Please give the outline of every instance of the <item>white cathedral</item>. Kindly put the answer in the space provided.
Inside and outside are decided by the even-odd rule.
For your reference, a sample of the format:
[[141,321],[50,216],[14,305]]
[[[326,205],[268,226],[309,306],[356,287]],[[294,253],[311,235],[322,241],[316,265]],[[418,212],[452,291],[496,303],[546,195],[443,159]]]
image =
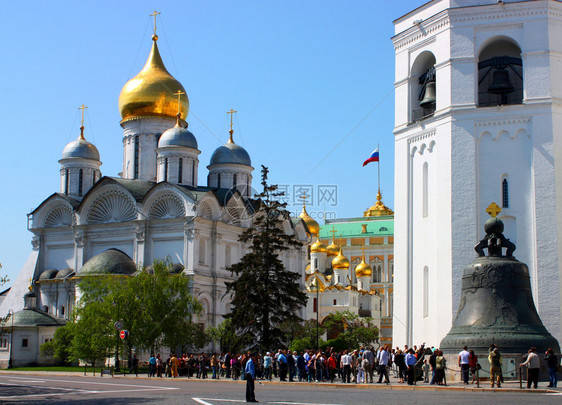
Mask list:
[[562,282],[562,40],[562,2],[553,0],[522,1],[514,0],[432,0],[396,20],[393,41],[395,52],[395,269],[394,317],[393,341],[395,345],[428,343],[437,347],[450,328],[459,304],[463,268],[475,258],[474,246],[484,235],[483,225],[487,218],[486,209],[493,201],[502,208],[499,216],[505,225],[505,233],[517,246],[514,255],[529,267],[533,295],[536,307],[545,326],[553,336],[562,342]]
[[[258,206],[251,193],[253,167],[248,152],[234,142],[231,124],[229,142],[213,151],[208,167],[207,186],[198,186],[199,151],[196,138],[186,127],[189,102],[183,86],[167,72],[159,53],[155,34],[150,54],[142,71],[124,85],[119,98],[123,132],[123,170],[118,177],[103,177],[100,168],[100,155],[96,147],[85,139],[83,124],[78,139],[65,146],[60,161],[61,189],[46,199],[29,215],[28,226],[33,235],[31,253],[14,284],[0,306],[0,317],[12,311],[14,326],[12,361],[13,366],[46,360],[39,357],[39,346],[53,337],[54,331],[69,315],[79,296],[76,285],[81,276],[95,274],[132,275],[143,266],[148,266],[156,259],[171,258],[174,272],[182,272],[193,280],[195,297],[203,304],[203,312],[196,321],[205,326],[217,326],[229,310],[229,298],[225,296],[225,282],[233,278],[226,268],[237,262],[247,251],[237,238],[247,228],[252,226],[252,219]],[[294,235],[305,244],[283,253],[281,259],[287,269],[302,274],[302,288],[309,236],[307,226],[300,218],[283,223],[285,233]],[[5,359],[0,352],[0,362]]]

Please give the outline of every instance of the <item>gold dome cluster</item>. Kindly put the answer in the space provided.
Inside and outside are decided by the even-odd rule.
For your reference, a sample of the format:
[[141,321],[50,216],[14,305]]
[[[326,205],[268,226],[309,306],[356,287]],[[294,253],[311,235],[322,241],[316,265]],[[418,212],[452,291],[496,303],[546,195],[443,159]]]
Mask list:
[[357,277],[361,277],[366,276],[370,277],[372,274],[372,268],[365,262],[365,258],[363,254],[362,260],[360,264],[356,266],[355,271]]
[[339,253],[332,261],[332,268],[335,269],[349,269],[350,265],[350,261],[342,254],[342,251],[340,247]]
[[123,121],[133,118],[145,116],[155,116],[175,118],[177,113],[177,97],[174,93],[180,91],[184,93],[181,96],[180,119],[186,120],[189,108],[189,101],[184,88],[167,70],[164,65],[157,46],[157,41],[158,37],[154,34],[152,48],[150,54],[144,67],[136,76],[128,81],[124,86],[119,97],[119,110]]
[[306,208],[303,204],[303,208],[301,213],[299,216],[306,224],[311,235],[315,236],[319,236],[320,227],[317,221],[316,221],[311,217],[307,214]]
[[326,248],[327,256],[330,257],[336,257],[339,251],[339,247],[340,246],[336,245],[334,238],[332,238],[332,243]]
[[311,253],[325,253],[327,252],[327,248],[325,244],[318,239],[318,236],[316,240],[316,241],[311,247]]

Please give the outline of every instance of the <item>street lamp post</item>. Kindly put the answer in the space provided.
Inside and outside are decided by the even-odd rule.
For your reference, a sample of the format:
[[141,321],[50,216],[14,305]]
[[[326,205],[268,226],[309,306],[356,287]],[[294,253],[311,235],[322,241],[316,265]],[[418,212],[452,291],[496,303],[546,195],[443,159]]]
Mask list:
[[[116,334],[116,343],[115,364],[115,371],[116,373],[120,371],[119,352],[119,343],[120,339],[119,332],[117,329]],[[118,302],[114,299],[113,304],[117,309],[117,321],[120,321],[119,306]]]
[[318,351],[319,347],[319,307],[320,309],[319,300],[319,289],[318,280],[319,279],[315,278],[312,283],[316,291],[316,316],[317,320],[316,329],[316,351]]
[[12,309],[9,309],[8,313],[11,318],[11,324],[10,343],[10,348],[9,355],[8,368],[11,369],[13,365],[12,357],[13,351],[12,346],[13,348],[13,343],[14,323],[14,313]]

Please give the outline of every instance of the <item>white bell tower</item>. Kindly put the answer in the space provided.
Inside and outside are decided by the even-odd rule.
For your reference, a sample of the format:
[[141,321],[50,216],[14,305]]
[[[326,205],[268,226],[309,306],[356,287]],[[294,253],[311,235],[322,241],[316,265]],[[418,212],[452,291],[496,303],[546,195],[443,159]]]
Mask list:
[[518,245],[514,255],[529,266],[535,303],[544,325],[560,341],[562,337],[561,318],[561,264],[560,260],[562,221],[562,97],[562,19],[562,5],[559,1],[433,0],[396,20],[393,41],[395,52],[395,283],[394,314],[401,322],[394,322],[393,345],[428,343],[437,347],[450,328],[460,300],[462,270],[476,257],[473,247],[484,235],[483,225],[487,218],[486,209],[493,201],[502,208],[499,216],[506,225],[505,235]]

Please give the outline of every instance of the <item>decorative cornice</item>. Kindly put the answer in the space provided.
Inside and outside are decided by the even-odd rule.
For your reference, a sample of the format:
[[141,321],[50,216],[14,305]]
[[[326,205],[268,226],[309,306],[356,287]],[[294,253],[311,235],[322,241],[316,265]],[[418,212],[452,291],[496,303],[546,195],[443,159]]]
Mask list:
[[[394,45],[395,51],[402,49],[446,29],[450,26],[461,25],[466,25],[466,23],[478,23],[484,21],[489,21],[491,25],[494,20],[503,19],[515,19],[520,21],[526,17],[531,17],[542,16],[562,19],[562,5],[552,2],[527,2],[525,3],[519,3],[483,5],[478,7],[462,7],[444,10],[429,18],[421,23],[406,30],[396,35],[392,38]],[[502,23],[494,25],[475,26],[473,30],[481,32],[484,31],[507,30],[519,29],[523,27],[523,23],[519,22],[512,23]]]
[[473,7],[469,9],[465,8],[453,9],[448,10],[451,24],[486,20],[490,20],[510,18],[515,18],[520,19],[524,17],[543,15],[551,14],[555,16],[560,16],[560,11],[550,9],[547,4],[536,5],[536,2],[531,2],[534,4],[527,4],[515,3],[507,5],[500,5],[484,6],[478,11]]
[[507,116],[495,117],[479,120],[474,120],[475,127],[483,127],[500,126],[504,126],[522,124],[526,124],[531,121],[531,116],[526,116],[520,115],[522,116]]
[[436,130],[431,130],[433,131],[426,132],[412,137],[408,139],[408,143],[411,144],[416,143],[418,142],[432,137],[435,136],[436,132]]
[[430,37],[410,47],[409,51],[412,52],[436,42],[436,40],[435,36]]
[[474,27],[475,32],[496,31],[503,31],[515,29],[519,29],[523,28],[523,23],[508,23],[504,24],[499,24],[482,26],[478,26]]
[[417,42],[423,39],[434,35],[448,27],[450,23],[449,18],[446,14],[446,12],[442,12],[433,17],[429,20],[421,25],[413,27],[399,34],[393,38],[395,52],[409,45]]

